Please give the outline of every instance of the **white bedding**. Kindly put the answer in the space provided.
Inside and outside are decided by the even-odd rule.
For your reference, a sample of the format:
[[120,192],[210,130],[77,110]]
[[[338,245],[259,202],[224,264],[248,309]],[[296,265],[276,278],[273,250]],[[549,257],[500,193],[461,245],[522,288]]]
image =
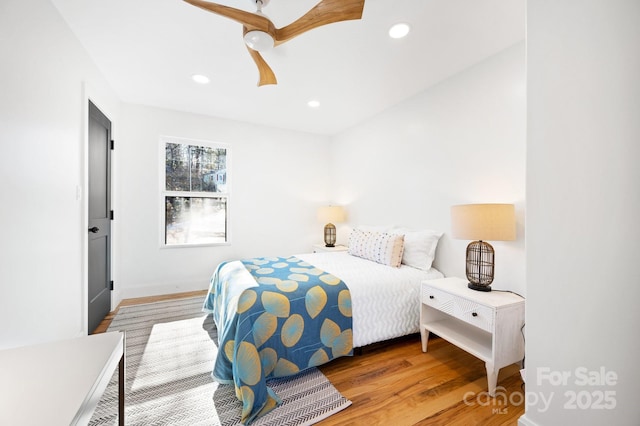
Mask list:
[[394,268],[350,255],[346,252],[321,252],[317,253],[296,255],[296,256],[313,265],[342,279],[350,289],[352,303],[353,329],[353,346],[358,347],[414,333],[419,331],[419,296],[421,280],[442,278],[443,274],[435,268],[425,271],[404,265]]

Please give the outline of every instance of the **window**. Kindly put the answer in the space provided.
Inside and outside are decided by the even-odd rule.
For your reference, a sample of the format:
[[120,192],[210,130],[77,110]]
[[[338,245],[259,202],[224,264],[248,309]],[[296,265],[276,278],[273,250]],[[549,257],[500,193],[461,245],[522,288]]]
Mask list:
[[162,184],[161,189],[163,246],[203,245],[226,244],[228,239],[229,175],[228,177],[229,149],[223,145],[209,142],[163,137],[161,138],[163,154],[162,159]]

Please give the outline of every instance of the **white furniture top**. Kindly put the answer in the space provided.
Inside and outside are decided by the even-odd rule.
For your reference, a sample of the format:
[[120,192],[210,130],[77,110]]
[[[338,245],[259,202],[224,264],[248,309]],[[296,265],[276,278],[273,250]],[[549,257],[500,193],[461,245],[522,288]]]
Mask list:
[[0,351],[0,424],[13,425],[65,425],[88,424],[95,408],[124,353],[124,332],[110,332],[77,338]]
[[448,293],[497,308],[519,303],[523,303],[523,298],[513,293],[495,290],[488,292],[477,291],[468,288],[468,281],[457,277],[450,277],[426,282],[431,287],[442,290]]
[[317,244],[313,245],[313,252],[328,252],[343,251],[347,251],[349,247],[342,245],[337,245],[334,247],[326,247],[325,244]]

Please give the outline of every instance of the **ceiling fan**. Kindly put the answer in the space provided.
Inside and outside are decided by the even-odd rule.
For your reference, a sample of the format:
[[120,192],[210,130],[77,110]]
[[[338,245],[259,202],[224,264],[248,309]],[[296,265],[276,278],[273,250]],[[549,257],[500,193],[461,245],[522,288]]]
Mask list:
[[361,19],[365,0],[322,0],[304,15],[290,24],[282,28],[276,28],[269,18],[262,13],[262,7],[267,6],[270,0],[248,0],[255,4],[258,10],[254,13],[202,0],[183,0],[195,6],[222,16],[235,20],[243,25],[243,34],[246,46],[259,71],[260,76],[258,86],[273,84],[277,84],[275,74],[259,53],[284,43],[303,33],[320,26],[343,21]]

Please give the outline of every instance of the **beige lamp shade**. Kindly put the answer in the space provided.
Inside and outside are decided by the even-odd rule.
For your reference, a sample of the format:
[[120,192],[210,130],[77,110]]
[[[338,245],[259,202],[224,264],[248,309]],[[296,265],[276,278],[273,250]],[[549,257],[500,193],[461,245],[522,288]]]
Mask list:
[[342,206],[324,206],[319,209],[318,214],[318,218],[321,222],[328,223],[338,223],[346,221],[346,212]]
[[453,237],[459,239],[487,241],[511,241],[516,239],[515,209],[513,204],[468,204],[451,206],[452,234]]

